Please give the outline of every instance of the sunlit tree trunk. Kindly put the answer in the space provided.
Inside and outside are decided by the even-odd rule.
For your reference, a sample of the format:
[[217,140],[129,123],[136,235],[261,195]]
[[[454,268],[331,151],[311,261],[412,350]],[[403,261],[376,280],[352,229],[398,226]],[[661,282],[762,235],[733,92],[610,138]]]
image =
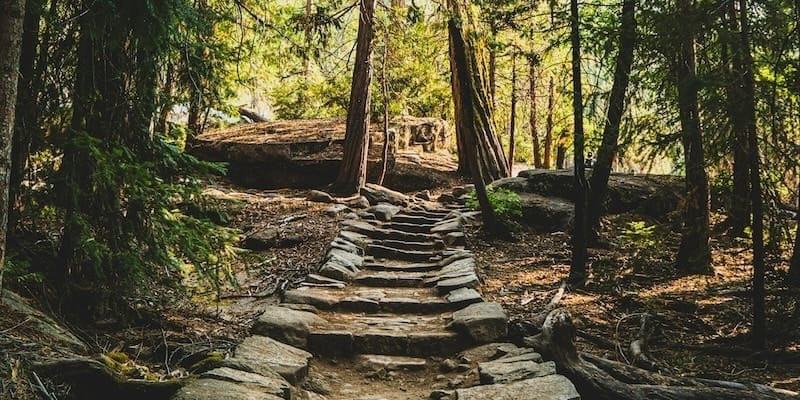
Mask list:
[[9,190],[11,161],[12,137],[14,127],[15,111],[19,70],[19,64],[25,7],[25,0],[0,0],[0,289],[2,289],[7,232],[6,230],[9,205]]
[[369,140],[369,115],[371,95],[372,63],[375,0],[361,0],[360,12],[355,61],[347,119],[343,159],[340,168],[334,187],[337,192],[347,195],[356,193],[365,185]]
[[382,186],[386,174],[389,161],[390,138],[389,129],[389,101],[387,68],[390,52],[390,34],[388,26],[384,26],[384,51],[381,66],[381,87],[383,115],[383,131],[384,141],[382,149],[382,155],[380,168],[377,183]]
[[582,100],[581,57],[578,0],[571,0],[571,26],[573,101],[574,127],[574,173],[575,211],[572,241],[572,262],[569,275],[570,284],[582,285],[588,277],[587,262],[587,222],[586,217],[588,194],[588,183],[585,176],[584,151],[583,106]]
[[[553,76],[551,75],[549,80],[548,89],[548,104],[546,124],[545,140],[544,141],[543,168],[547,169],[551,169],[551,157],[553,146],[554,112],[555,90],[555,85]],[[563,161],[562,164],[559,168],[563,168]]]
[[[456,84],[453,89],[454,101],[456,105],[456,115],[459,138],[463,144],[463,151],[466,157],[463,161],[467,163],[476,188],[476,193],[481,209],[484,226],[488,231],[498,234],[507,234],[507,229],[499,220],[489,200],[485,184],[486,182],[497,178],[484,169],[488,156],[488,150],[492,150],[486,141],[492,139],[499,145],[491,118],[491,110],[479,65],[476,59],[475,49],[470,40],[470,27],[464,25],[472,23],[467,9],[456,0],[449,0],[448,2],[452,15],[448,22],[452,75],[452,82]],[[494,167],[508,176],[507,164],[500,148],[499,157],[494,159]]]
[[677,257],[678,268],[684,273],[701,274],[709,274],[713,272],[711,265],[711,256],[709,244],[709,190],[700,124],[698,102],[698,80],[696,74],[696,60],[694,32],[694,11],[690,0],[678,0],[678,10],[682,20],[688,22],[686,26],[678,28],[679,47],[675,66],[678,92],[678,102],[681,125],[686,171],[685,217],[680,246]]
[[[492,111],[496,110],[496,96],[497,78],[496,80],[497,72],[497,52],[493,45],[488,47],[489,53],[489,72],[488,76],[489,92],[492,110]],[[494,40],[498,32],[496,24],[493,20],[490,24],[490,33],[493,41]]]
[[30,150],[33,133],[38,130],[38,108],[34,95],[33,81],[35,72],[35,62],[39,40],[40,22],[44,4],[43,0],[27,0],[23,28],[19,68],[19,76],[15,116],[15,123],[12,148],[9,193],[8,226],[9,233],[15,229],[21,205],[21,184],[27,170],[27,161],[30,154]]
[[516,53],[512,57],[512,67],[511,96],[509,132],[509,155],[508,157],[509,171],[513,170],[515,154],[515,144],[516,114],[517,98],[516,83],[517,79],[516,64]]
[[[481,163],[480,173],[486,183],[509,175],[508,162],[497,135],[485,79],[486,73],[480,52],[481,47],[474,44],[473,32],[474,22],[468,7],[459,0],[449,0],[448,4],[453,17],[457,22],[452,21],[449,25],[451,80],[455,110],[456,130],[459,153],[459,171],[472,176],[476,181],[478,171],[471,166],[471,157],[475,157],[475,150],[477,150],[477,162]],[[470,139],[475,143],[476,149],[471,149],[466,144]],[[475,135],[472,139],[467,138],[467,135]],[[462,45],[456,47],[456,41]]]
[[[800,285],[800,184],[798,184],[798,211],[796,215],[797,225],[796,230],[796,234],[793,252],[790,264],[789,275],[790,281],[796,285]],[[800,21],[800,0],[795,0],[794,4],[796,21]],[[795,83],[796,85],[796,93],[800,93],[800,67],[796,71]],[[800,29],[795,31],[796,39],[796,45],[799,53],[800,51]]]
[[537,73],[538,58],[532,54],[529,58],[529,74],[530,110],[529,120],[533,150],[533,163],[535,168],[542,168],[541,148],[537,120],[537,96],[536,92],[537,82],[536,72]]
[[636,29],[635,10],[636,0],[624,0],[622,8],[620,43],[614,74],[614,79],[608,103],[608,107],[601,145],[597,153],[597,159],[593,169],[590,184],[591,189],[587,224],[590,242],[596,242],[601,218],[604,212],[604,206],[613,160],[617,153],[621,119],[624,113],[626,93],[633,60],[636,36]]

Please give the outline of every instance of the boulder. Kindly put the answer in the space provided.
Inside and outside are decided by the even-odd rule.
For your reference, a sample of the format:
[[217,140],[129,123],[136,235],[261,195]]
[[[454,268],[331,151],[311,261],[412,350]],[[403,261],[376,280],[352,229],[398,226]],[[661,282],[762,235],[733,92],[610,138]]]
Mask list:
[[551,361],[540,363],[532,361],[522,361],[504,362],[502,358],[492,362],[479,363],[478,367],[481,384],[489,384],[513,382],[531,378],[541,377],[556,374],[556,368],[555,363]]
[[276,400],[289,399],[286,397],[281,397],[264,392],[260,386],[255,384],[245,384],[213,379],[198,379],[182,387],[176,394],[171,397],[171,400]]
[[309,333],[311,327],[325,325],[326,321],[312,312],[300,311],[278,306],[267,306],[264,312],[258,318],[255,322],[251,330],[252,334],[267,336],[292,346],[305,348],[307,344],[307,340]]
[[251,368],[253,372],[262,375],[268,375],[272,371],[276,372],[292,384],[297,384],[306,377],[312,355],[305,351],[264,336],[249,336],[236,348],[234,360],[239,361]]
[[483,302],[473,304],[463,309],[454,312],[449,327],[465,333],[477,343],[483,343],[490,342],[503,337],[507,334],[507,327],[508,317],[500,304],[496,303]]
[[374,215],[377,220],[384,221],[390,221],[394,215],[400,212],[401,208],[398,206],[390,204],[378,204],[371,207],[366,210],[366,211]]
[[241,371],[235,369],[223,367],[212,370],[201,374],[201,378],[244,384],[250,386],[256,386],[263,392],[288,400],[292,399],[292,387],[286,380],[276,373],[265,376],[253,373]]
[[550,375],[545,377],[533,378],[511,383],[486,385],[456,390],[456,398],[459,400],[516,400],[525,399],[548,400],[580,400],[580,396],[574,386],[566,377],[559,375]]
[[408,196],[404,194],[387,188],[376,184],[368,183],[361,190],[361,194],[366,197],[370,204],[375,205],[382,203],[387,203],[398,206],[405,206],[408,202]]

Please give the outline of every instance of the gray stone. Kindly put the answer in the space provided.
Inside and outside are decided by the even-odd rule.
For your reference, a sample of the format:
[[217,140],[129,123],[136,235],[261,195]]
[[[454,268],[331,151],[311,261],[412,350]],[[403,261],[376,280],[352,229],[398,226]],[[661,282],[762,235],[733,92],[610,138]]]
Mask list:
[[459,232],[451,232],[447,233],[443,239],[444,243],[449,247],[456,246],[462,246],[466,245],[466,237],[463,232],[457,231]]
[[267,336],[293,346],[302,347],[306,347],[308,334],[311,327],[325,325],[326,321],[320,317],[310,312],[294,310],[288,308],[277,306],[267,306],[264,312],[255,322],[251,330],[252,333],[259,335]]
[[499,360],[483,363],[479,363],[478,367],[481,384],[485,384],[504,383],[518,381],[526,379],[552,375],[556,373],[556,367],[554,362],[550,361],[542,363],[538,363],[530,361],[503,362]]
[[461,288],[454,290],[444,296],[450,303],[457,304],[464,304],[466,305],[481,302],[482,298],[480,294],[475,290],[471,288]]
[[327,260],[319,269],[319,274],[337,281],[351,281],[356,275],[356,273],[360,270],[351,265],[347,267],[347,263],[343,263],[337,258]]
[[173,400],[281,400],[286,398],[277,396],[264,392],[262,388],[257,385],[253,385],[239,384],[222,380],[210,379],[198,379],[184,386],[170,398]]
[[359,209],[365,209],[369,207],[370,205],[370,201],[364,196],[360,196],[356,198],[347,202],[348,205],[354,208]]
[[338,238],[351,243],[359,247],[364,247],[371,242],[369,238],[363,234],[347,230],[340,230]]
[[359,269],[363,265],[364,259],[359,254],[355,253],[348,252],[338,248],[331,248],[326,255],[326,259],[330,260],[335,257],[341,260],[346,260],[349,266],[351,265]]
[[559,375],[551,375],[543,377],[529,379],[511,383],[477,386],[469,388],[456,390],[456,398],[460,400],[516,400],[525,399],[548,400],[580,400],[580,396],[574,386],[566,377]]
[[238,360],[251,367],[255,373],[264,375],[274,370],[292,384],[297,384],[307,375],[310,361],[313,355],[305,351],[263,336],[249,336],[236,349],[234,360]]
[[453,196],[457,198],[470,193],[471,192],[475,190],[475,186],[473,184],[469,184],[469,185],[454,187],[452,191]]
[[409,197],[402,193],[391,190],[382,186],[370,183],[367,183],[364,188],[361,189],[361,194],[366,197],[370,204],[375,205],[382,203],[388,203],[400,206],[406,206]]
[[271,374],[267,376],[241,371],[234,369],[224,367],[212,370],[201,374],[201,378],[212,379],[258,386],[263,389],[267,393],[287,400],[291,399],[292,393],[292,388],[286,380],[276,373]]
[[334,203],[335,201],[333,197],[329,194],[325,192],[317,190],[312,190],[307,193],[306,200],[314,202],[327,203]]
[[308,304],[321,309],[329,309],[338,303],[339,299],[329,294],[316,291],[310,288],[298,288],[292,290],[286,291],[284,297],[284,301],[291,303]]
[[449,326],[454,329],[464,332],[474,340],[479,343],[484,343],[493,341],[506,335],[508,318],[501,305],[496,303],[476,303],[453,313],[453,319]]
[[359,364],[362,368],[372,371],[382,369],[386,371],[409,370],[421,370],[425,368],[427,363],[426,359],[400,356],[366,354],[359,356]]
[[387,204],[378,204],[367,209],[366,211],[373,214],[377,219],[383,221],[387,221],[391,220],[393,216],[400,212],[401,208],[397,206],[391,204]]
[[472,362],[484,362],[494,360],[512,353],[519,351],[519,347],[511,343],[489,343],[466,350],[461,353],[461,357]]
[[352,211],[347,205],[341,204],[335,204],[324,210],[325,215],[332,217],[336,217],[346,213],[351,213]]
[[430,233],[443,233],[445,234],[450,232],[454,232],[461,231],[462,227],[460,221],[457,219],[450,221],[437,225],[430,229]]
[[357,254],[361,254],[362,252],[361,248],[355,244],[351,242],[340,237],[338,237],[333,240],[329,246],[329,250],[334,248],[342,250],[349,253]]
[[479,282],[477,275],[473,272],[451,277],[444,277],[436,282],[436,288],[441,293],[449,292],[456,289],[465,288],[474,288]]

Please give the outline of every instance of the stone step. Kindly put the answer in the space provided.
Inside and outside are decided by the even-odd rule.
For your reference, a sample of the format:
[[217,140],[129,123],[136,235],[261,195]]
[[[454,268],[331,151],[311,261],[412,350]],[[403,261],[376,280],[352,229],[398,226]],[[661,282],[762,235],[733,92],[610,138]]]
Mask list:
[[396,261],[386,260],[382,262],[365,263],[363,266],[363,270],[384,271],[409,272],[423,272],[439,270],[442,267],[437,263],[403,263]]
[[401,271],[397,272],[389,271],[362,271],[354,277],[354,282],[359,285],[377,287],[419,287],[423,286],[424,282],[430,275],[424,272],[407,272]]
[[441,294],[434,288],[378,287],[373,288],[365,287],[347,287],[343,289],[316,287],[302,287],[285,292],[284,299],[285,303],[310,304],[321,310],[327,310],[361,312],[382,312],[415,313],[425,314],[457,310],[476,302],[476,296],[452,295],[452,293],[462,294],[465,292],[456,292]]
[[440,240],[409,242],[395,239],[391,237],[375,243],[375,244],[403,250],[420,251],[431,251],[442,250],[445,248],[444,243]]
[[391,229],[398,230],[406,232],[415,233],[421,233],[430,234],[432,229],[437,226],[432,224],[427,224],[423,225],[410,223],[394,222],[389,222],[386,226]]
[[337,356],[359,354],[371,354],[413,356],[450,355],[470,347],[473,343],[469,336],[447,328],[446,327],[451,318],[451,313],[421,315],[415,314],[377,314],[331,313],[321,312],[320,316],[328,321],[327,326],[311,328],[308,339],[308,348],[312,353]]
[[394,223],[404,223],[420,225],[432,225],[440,222],[443,218],[431,218],[423,216],[419,216],[404,214],[397,214],[392,217],[391,222]]
[[416,262],[430,261],[431,258],[439,255],[439,251],[423,251],[407,250],[391,246],[375,244],[369,244],[365,250],[365,254],[371,256],[378,258],[392,259]]
[[488,399],[501,400],[535,399],[540,400],[579,400],[580,396],[572,383],[565,377],[561,375],[550,375],[548,376],[528,379],[511,383],[505,383],[479,386],[463,389],[457,389],[455,397],[459,400],[484,400]]
[[419,209],[407,209],[398,214],[406,215],[423,217],[441,220],[444,219],[453,214],[452,210],[447,210],[443,209],[438,211]]

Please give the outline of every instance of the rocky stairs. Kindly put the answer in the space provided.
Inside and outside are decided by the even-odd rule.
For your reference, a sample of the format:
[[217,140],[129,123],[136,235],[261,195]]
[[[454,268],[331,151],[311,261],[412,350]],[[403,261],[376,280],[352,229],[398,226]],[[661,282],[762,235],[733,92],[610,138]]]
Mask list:
[[[309,385],[302,385],[314,363],[355,357],[374,370],[386,372],[418,369],[439,362],[441,370],[459,368],[476,371],[480,379],[470,387],[431,388],[429,399],[516,399],[571,400],[580,398],[571,382],[556,372],[553,362],[544,362],[537,352],[501,341],[507,333],[507,316],[499,304],[484,301],[479,290],[476,260],[465,246],[464,213],[458,210],[398,206],[379,202],[352,219],[343,220],[339,234],[331,243],[316,273],[310,274],[300,287],[285,292],[281,303],[267,308],[254,324],[251,335],[237,347],[234,356],[222,361],[217,368],[203,373],[173,396],[173,400],[348,399],[388,399],[368,393],[335,393],[331,390],[305,390]],[[390,400],[410,398],[398,389],[399,395]]]

